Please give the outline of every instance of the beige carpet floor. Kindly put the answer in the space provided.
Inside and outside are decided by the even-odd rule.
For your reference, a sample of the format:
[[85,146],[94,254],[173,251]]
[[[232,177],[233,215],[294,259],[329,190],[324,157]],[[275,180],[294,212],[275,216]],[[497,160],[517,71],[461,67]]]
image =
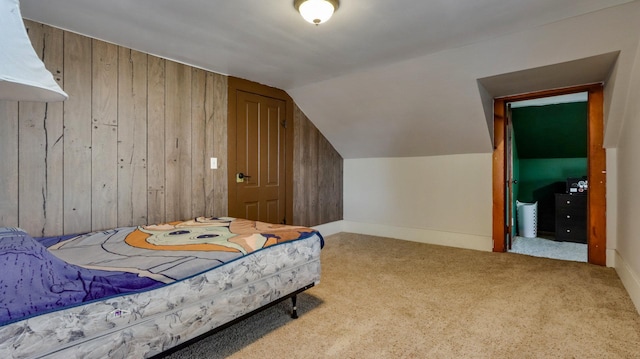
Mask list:
[[299,320],[289,319],[290,301],[283,302],[222,331],[172,354],[169,358],[496,358],[640,358],[640,316],[613,269],[586,264],[507,253],[491,253],[460,249],[375,237],[343,233],[328,237],[322,253],[322,278],[320,284],[299,296]]

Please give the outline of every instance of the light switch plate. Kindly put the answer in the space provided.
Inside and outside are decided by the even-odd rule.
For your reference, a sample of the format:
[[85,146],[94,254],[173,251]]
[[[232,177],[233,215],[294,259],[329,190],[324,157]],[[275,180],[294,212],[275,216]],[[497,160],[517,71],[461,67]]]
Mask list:
[[211,158],[210,159],[210,168],[213,169],[217,169],[218,167],[217,160],[218,159],[213,157]]

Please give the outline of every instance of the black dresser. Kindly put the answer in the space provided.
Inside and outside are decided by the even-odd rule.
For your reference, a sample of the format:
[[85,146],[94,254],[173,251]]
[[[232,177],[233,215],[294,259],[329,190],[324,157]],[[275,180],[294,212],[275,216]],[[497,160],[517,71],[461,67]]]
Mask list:
[[566,241],[580,243],[587,243],[587,194],[575,194],[555,193],[555,208],[556,212],[555,235],[557,241]]

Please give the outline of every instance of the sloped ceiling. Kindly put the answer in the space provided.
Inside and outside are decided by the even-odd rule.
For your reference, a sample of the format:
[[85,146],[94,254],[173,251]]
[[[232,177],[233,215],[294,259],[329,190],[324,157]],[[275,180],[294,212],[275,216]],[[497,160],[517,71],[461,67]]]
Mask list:
[[[286,90],[344,158],[419,156],[464,153],[486,153],[492,151],[491,99],[507,92],[526,92],[541,86],[545,88],[580,84],[586,78],[615,83],[607,98],[611,105],[624,106],[626,99],[626,80],[638,42],[639,1],[619,0],[462,0],[368,1],[343,0],[332,20],[318,27],[305,23],[293,7],[293,1],[219,0],[58,0],[54,1],[22,0],[22,14],[26,18],[219,73],[244,78]],[[584,66],[583,76],[563,77],[561,67],[573,61]],[[616,120],[612,120],[610,140],[615,143]]]

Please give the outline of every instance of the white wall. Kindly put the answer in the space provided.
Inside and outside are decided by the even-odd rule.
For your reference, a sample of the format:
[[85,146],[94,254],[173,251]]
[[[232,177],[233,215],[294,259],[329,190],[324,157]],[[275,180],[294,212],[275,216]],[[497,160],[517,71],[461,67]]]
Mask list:
[[617,214],[618,204],[618,190],[617,149],[606,149],[606,206],[606,251],[606,263],[607,267],[615,267],[615,262],[617,243],[617,224],[618,218]]
[[[638,158],[640,154],[640,98],[640,43],[636,53],[634,66],[631,73],[629,90],[620,139],[617,149],[617,179],[618,191],[616,261],[615,265],[618,273],[639,311],[640,310],[640,164]],[[629,31],[640,31],[637,27]]]
[[466,154],[456,155],[421,157],[350,159],[344,161],[344,218],[346,231],[378,235],[451,246],[492,251],[492,154]]
[[[450,246],[488,251],[492,250],[491,228],[492,224],[492,162],[489,153],[426,157],[350,159],[344,160],[344,221],[333,223],[322,229],[325,235],[346,231]],[[637,159],[640,147],[640,106],[640,101],[630,100],[619,149],[607,149],[607,266],[614,266],[640,313],[640,215],[640,163]],[[640,98],[640,57],[639,53],[634,74],[634,86],[630,99]]]
[[[492,219],[492,165],[491,154],[466,154],[442,156],[424,157],[349,159],[344,160],[344,221],[334,224],[329,233],[344,231],[375,235],[450,246],[491,251],[492,247],[491,231]],[[640,310],[640,213],[640,163],[637,159],[640,151],[640,97],[640,45],[634,68],[621,138],[618,147],[607,149],[607,266],[614,266],[636,306]]]
[[[430,157],[346,159],[344,165],[344,221],[340,228],[349,231],[462,247],[491,250],[492,199],[491,194],[491,154],[468,154]],[[600,26],[592,39],[598,46],[597,54],[621,49],[618,62],[605,87],[605,144],[607,148],[607,264],[615,267],[636,306],[640,310],[640,160],[640,53],[637,35],[640,31],[640,24],[637,20],[638,3],[608,11],[607,18],[589,21],[591,16],[570,19],[545,27],[450,51],[458,54],[457,58],[470,58],[479,46],[484,46],[489,53],[501,53],[503,49],[510,49],[508,60],[520,68],[541,66],[530,58],[539,53],[550,63],[568,61],[569,52],[579,58],[596,54],[593,49],[580,42],[566,43],[574,52],[533,51],[529,45],[534,42],[540,47],[556,45],[553,41],[546,42],[539,39],[552,39],[561,34],[580,33],[605,19],[608,26]],[[441,57],[448,57],[441,53],[424,58],[431,60]],[[619,19],[624,19],[625,30],[616,27]],[[490,69],[485,69],[482,76],[476,74],[473,78],[491,75]],[[464,74],[471,66],[455,66]],[[502,72],[519,70],[506,67]],[[477,98],[477,88],[472,95]]]

